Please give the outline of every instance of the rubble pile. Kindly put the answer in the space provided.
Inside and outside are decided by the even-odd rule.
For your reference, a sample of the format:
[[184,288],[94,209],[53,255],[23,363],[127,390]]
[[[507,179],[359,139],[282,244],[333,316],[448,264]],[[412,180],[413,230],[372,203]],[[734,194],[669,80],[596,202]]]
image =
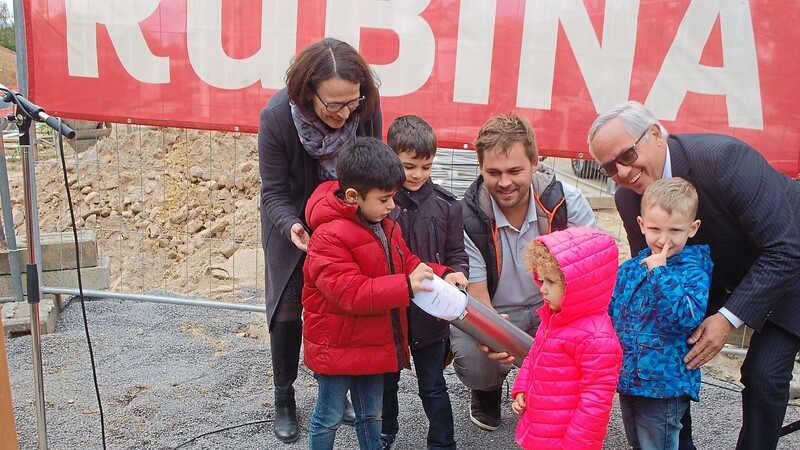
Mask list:
[[[128,129],[123,125],[116,125],[113,134],[86,151],[77,155],[65,146],[67,171],[77,227],[96,230],[100,254],[111,257],[112,290],[139,292],[160,289],[184,295],[231,300],[244,290],[251,296],[263,289],[263,257],[260,253],[258,202],[259,182],[256,135],[246,134],[163,128]],[[42,233],[72,230],[60,159],[53,155],[37,163],[36,174],[40,229]],[[22,176],[10,180],[15,225],[18,235],[25,234]]]

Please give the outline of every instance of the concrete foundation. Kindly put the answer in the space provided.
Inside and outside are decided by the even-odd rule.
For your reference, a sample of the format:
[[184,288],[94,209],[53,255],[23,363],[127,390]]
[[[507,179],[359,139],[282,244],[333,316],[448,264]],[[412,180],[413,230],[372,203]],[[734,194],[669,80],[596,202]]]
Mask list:
[[[42,267],[42,276],[41,285],[51,287],[78,288],[78,266],[74,242],[72,233],[50,233],[41,235],[41,254],[37,262]],[[98,257],[95,233],[91,230],[84,230],[78,233],[78,251],[80,256],[82,285],[84,289],[102,290],[110,287],[110,262],[108,257]],[[25,302],[7,302],[2,304],[2,319],[5,336],[30,333],[30,305]],[[54,331],[57,317],[60,311],[60,296],[43,295],[39,303],[39,320],[41,333],[50,333]],[[13,290],[7,250],[0,254],[0,296],[13,298]],[[25,241],[18,238],[19,246],[20,276],[23,296],[27,297],[27,281],[26,264],[29,260]]]
[[[41,254],[38,259],[43,271],[48,271],[66,269],[73,269],[78,267],[73,233],[46,233],[41,235]],[[78,233],[78,250],[82,267],[93,267],[98,265],[98,255],[95,230],[82,230]],[[24,273],[29,259],[26,237],[17,238],[18,252],[20,264],[20,271]],[[8,254],[9,249],[2,249],[0,253],[0,275],[5,275],[10,273]]]

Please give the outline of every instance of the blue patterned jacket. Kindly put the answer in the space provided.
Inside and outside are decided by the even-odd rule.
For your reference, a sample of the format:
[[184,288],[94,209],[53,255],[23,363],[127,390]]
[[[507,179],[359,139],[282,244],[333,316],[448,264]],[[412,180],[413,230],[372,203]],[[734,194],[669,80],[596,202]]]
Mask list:
[[709,246],[705,245],[685,246],[682,252],[668,258],[667,265],[649,270],[642,260],[653,253],[647,247],[637,255],[620,266],[614,291],[609,308],[609,313],[623,349],[623,362],[617,389],[623,394],[653,398],[672,398],[688,395],[695,401],[699,400],[700,382],[700,369],[687,370],[682,359],[689,350],[686,340],[703,319],[707,304],[712,268]]

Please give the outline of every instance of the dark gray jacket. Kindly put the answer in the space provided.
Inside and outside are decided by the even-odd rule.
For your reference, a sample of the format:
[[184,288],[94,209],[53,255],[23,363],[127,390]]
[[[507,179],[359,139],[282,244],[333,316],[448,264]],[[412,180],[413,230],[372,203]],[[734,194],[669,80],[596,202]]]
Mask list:
[[[261,179],[261,193],[260,202],[262,245],[265,255],[265,294],[267,317],[270,323],[278,302],[291,274],[305,254],[294,246],[290,238],[290,231],[293,224],[304,223],[305,204],[314,190],[320,183],[317,161],[308,155],[301,143],[291,117],[288,94],[285,87],[271,97],[260,115],[258,138],[259,168]],[[382,115],[379,108],[372,118],[360,124],[356,133],[360,136],[382,137]]]
[[[430,179],[415,192],[402,188],[393,198],[401,210],[397,220],[401,228],[403,237],[411,251],[424,262],[433,262],[447,266],[469,277],[469,259],[464,247],[462,210],[460,204],[452,193],[433,183]],[[409,342],[412,348],[422,347],[443,340],[449,336],[449,322],[434,317],[424,312],[412,302],[408,308],[409,328]]]

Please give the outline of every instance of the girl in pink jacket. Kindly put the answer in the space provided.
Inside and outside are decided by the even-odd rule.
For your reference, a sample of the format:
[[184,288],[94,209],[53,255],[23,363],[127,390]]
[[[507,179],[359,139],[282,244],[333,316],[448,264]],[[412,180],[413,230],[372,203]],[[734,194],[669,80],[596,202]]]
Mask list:
[[512,392],[512,408],[520,417],[516,433],[517,444],[527,449],[601,449],[607,430],[622,359],[622,350],[607,312],[615,282],[618,264],[618,250],[614,239],[606,233],[589,227],[577,227],[537,237],[526,250],[526,262],[531,269],[544,298],[544,305],[536,311],[542,319],[533,344],[516,378]]

